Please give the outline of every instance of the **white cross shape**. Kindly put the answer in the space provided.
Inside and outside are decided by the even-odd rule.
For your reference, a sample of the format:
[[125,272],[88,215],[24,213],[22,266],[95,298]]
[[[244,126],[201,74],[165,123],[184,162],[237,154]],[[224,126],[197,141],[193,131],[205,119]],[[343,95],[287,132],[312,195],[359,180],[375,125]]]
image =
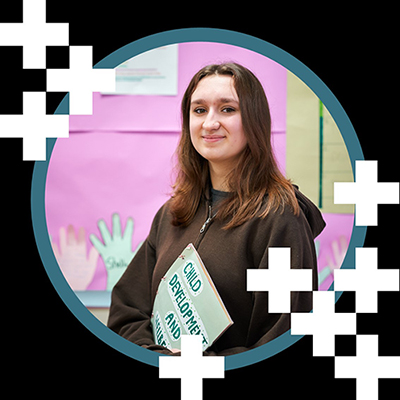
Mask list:
[[356,291],[356,313],[376,313],[378,301],[377,291],[399,291],[399,270],[383,269],[378,269],[377,266],[378,257],[377,248],[356,248],[356,269],[339,269],[334,271],[334,285],[335,291]]
[[313,291],[313,311],[310,313],[291,313],[291,334],[296,335],[313,335],[313,356],[335,356],[335,335],[356,334],[356,313],[335,313],[335,292],[331,291],[321,292]]
[[0,46],[23,46],[23,68],[28,69],[42,69],[46,68],[46,46],[65,46],[69,44],[69,25],[66,23],[46,23],[46,0],[23,0],[23,23],[0,23]]
[[31,160],[42,161],[46,159],[46,138],[52,138],[59,137],[67,138],[69,135],[69,115],[46,115],[46,96],[45,92],[23,92],[23,115],[0,115],[0,137],[10,138],[23,138],[23,160]]
[[225,368],[225,361],[223,356],[202,356],[202,349],[201,336],[197,335],[183,335],[181,339],[181,356],[160,356],[159,361],[159,378],[177,378],[181,379],[181,400],[202,400],[202,379],[207,378],[224,378]]
[[271,313],[290,313],[291,309],[291,291],[312,291],[312,269],[290,269],[290,253],[291,249],[286,247],[272,247],[268,249],[268,269],[247,269],[247,291],[268,291],[268,311]]
[[70,69],[47,69],[47,90],[51,92],[70,92],[69,99],[70,104],[69,115],[85,115],[92,114],[93,91],[102,91],[111,92],[115,91],[115,69],[93,69],[92,64],[92,46],[70,46]]
[[356,182],[334,182],[334,204],[355,204],[355,220],[357,226],[377,226],[377,209],[378,204],[399,204],[399,183],[383,183],[377,181],[377,161],[370,161],[356,160]]
[[378,399],[378,379],[383,378],[400,379],[400,357],[392,356],[378,356],[378,335],[357,335],[356,356],[335,356],[335,378],[356,378],[356,394],[357,400],[371,400]]

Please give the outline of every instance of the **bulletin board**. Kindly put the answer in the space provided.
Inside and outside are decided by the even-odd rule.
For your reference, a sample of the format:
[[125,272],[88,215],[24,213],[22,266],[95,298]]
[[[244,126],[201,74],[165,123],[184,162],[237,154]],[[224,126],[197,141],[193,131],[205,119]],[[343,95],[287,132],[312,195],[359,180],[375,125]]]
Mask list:
[[[68,139],[57,139],[49,162],[45,198],[46,220],[54,252],[60,267],[67,281],[87,306],[108,307],[111,290],[148,234],[154,215],[171,194],[171,185],[174,180],[175,151],[179,138],[181,125],[180,104],[184,92],[191,78],[201,68],[211,63],[237,62],[248,68],[258,77],[264,88],[271,107],[273,145],[280,169],[285,173],[287,168],[287,124],[295,127],[300,123],[287,114],[288,96],[288,73],[285,68],[264,56],[246,49],[226,44],[197,42],[176,45],[177,94],[130,94],[114,95],[98,93],[93,93],[93,115],[83,116],[70,116],[70,135]],[[321,282],[320,289],[326,290],[332,282],[332,270],[340,266],[349,242],[353,225],[353,212],[329,212],[324,215],[328,226],[316,241]],[[303,190],[299,183],[301,189],[307,196],[310,189]],[[300,182],[305,177],[299,176]]]

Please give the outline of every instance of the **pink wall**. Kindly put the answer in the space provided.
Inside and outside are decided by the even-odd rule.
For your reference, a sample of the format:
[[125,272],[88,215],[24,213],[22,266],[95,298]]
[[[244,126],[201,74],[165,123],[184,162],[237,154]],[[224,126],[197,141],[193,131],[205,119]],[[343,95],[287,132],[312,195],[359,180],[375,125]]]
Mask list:
[[270,103],[274,132],[286,132],[286,69],[266,57],[252,51],[234,46],[216,43],[186,43],[179,44],[178,79],[178,96],[103,96],[97,93],[94,96],[94,105],[93,116],[72,116],[70,120],[70,130],[74,132],[96,130],[114,132],[151,132],[155,131],[168,132],[178,132],[180,128],[180,102],[190,80],[197,71],[207,64],[233,61],[238,62],[251,70],[259,79],[263,85]]
[[[75,289],[106,290],[111,275],[104,266],[106,257],[117,260],[125,258],[125,264],[138,244],[146,238],[153,218],[157,210],[169,198],[174,151],[179,138],[180,124],[180,100],[191,78],[199,69],[208,64],[230,61],[238,62],[252,70],[262,83],[270,103],[273,125],[273,144],[278,161],[283,173],[285,169],[286,149],[286,69],[268,58],[248,50],[229,45],[210,43],[187,43],[179,45],[178,82],[178,96],[123,96],[94,94],[93,116],[70,116],[70,138],[57,140],[49,165],[46,189],[46,214],[49,234],[56,245],[60,247],[60,229],[72,224],[76,231],[82,226],[86,232],[83,242],[74,247],[75,253],[71,255],[66,249],[61,268],[68,268],[75,279],[84,281],[83,288],[71,286]],[[76,253],[86,253],[86,259],[93,244],[89,237],[92,233],[103,241],[97,223],[102,218],[112,233],[112,216],[115,212],[119,214],[123,232],[128,218],[134,219],[131,243],[115,242],[109,246],[107,254],[93,259],[94,268],[85,280],[75,268],[82,261]],[[322,272],[335,258],[336,251],[333,244],[342,236],[347,244],[351,236],[354,216],[330,214],[325,216],[328,226],[319,238],[319,267]],[[328,289],[333,277],[328,276],[321,286],[323,290]]]
[[[70,138],[57,140],[49,164],[46,189],[46,214],[49,233],[54,243],[60,244],[60,228],[72,224],[77,232],[81,226],[86,230],[86,251],[93,247],[88,235],[93,234],[102,239],[97,224],[103,218],[111,232],[112,228],[112,214],[119,213],[123,230],[129,216],[134,219],[132,242],[132,251],[147,237],[151,222],[158,208],[167,200],[170,190],[173,155],[178,141],[180,128],[180,100],[191,78],[199,69],[208,64],[229,61],[239,62],[253,71],[261,81],[269,99],[273,119],[274,143],[279,163],[284,170],[285,162],[286,96],[286,70],[274,61],[248,50],[224,44],[202,43],[179,44],[178,87],[178,96],[122,96],[94,94],[93,116],[70,116]],[[89,290],[104,290],[107,285],[107,272],[103,258],[99,256],[92,280],[85,287]],[[78,261],[74,258],[71,262],[76,265]]]

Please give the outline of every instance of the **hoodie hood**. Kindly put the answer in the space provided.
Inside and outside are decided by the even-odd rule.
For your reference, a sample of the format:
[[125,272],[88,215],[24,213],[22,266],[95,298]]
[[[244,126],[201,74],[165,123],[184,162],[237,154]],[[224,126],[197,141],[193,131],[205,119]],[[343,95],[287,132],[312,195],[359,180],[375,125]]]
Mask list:
[[296,197],[298,201],[299,205],[303,212],[310,226],[314,239],[322,232],[326,225],[321,213],[314,203],[298,190],[298,187],[294,185]]

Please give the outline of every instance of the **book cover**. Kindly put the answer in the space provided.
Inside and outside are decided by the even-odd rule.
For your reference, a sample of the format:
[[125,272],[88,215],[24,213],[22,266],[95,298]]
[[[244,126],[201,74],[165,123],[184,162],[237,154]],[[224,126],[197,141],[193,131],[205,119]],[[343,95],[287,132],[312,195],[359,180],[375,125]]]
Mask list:
[[202,335],[203,351],[207,349],[233,323],[216,289],[214,284],[194,246],[190,243],[172,265],[160,282],[154,303],[151,321],[155,343],[168,348],[180,349],[181,334]]

